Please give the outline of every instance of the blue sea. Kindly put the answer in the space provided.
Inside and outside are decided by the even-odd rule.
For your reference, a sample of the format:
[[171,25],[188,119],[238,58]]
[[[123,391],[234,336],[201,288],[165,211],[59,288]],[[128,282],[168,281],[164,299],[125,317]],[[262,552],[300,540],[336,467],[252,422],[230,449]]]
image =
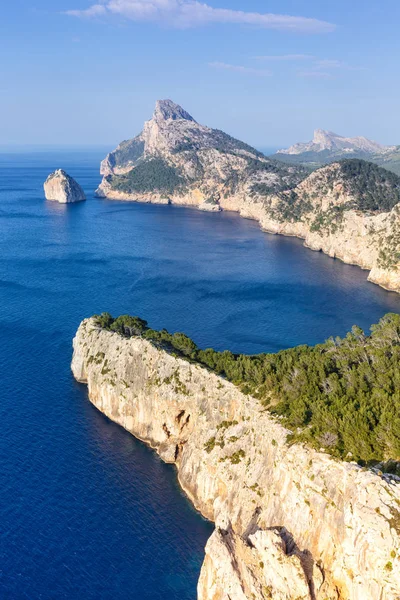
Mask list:
[[[200,346],[249,353],[278,350],[298,344],[320,342],[332,335],[343,335],[355,323],[367,329],[388,311],[400,311],[400,297],[367,282],[367,273],[304,248],[301,241],[261,233],[257,224],[230,213],[210,214],[184,208],[123,203],[94,198],[94,191],[100,180],[98,169],[102,151],[0,155],[0,426],[0,599],[5,600],[35,599],[136,600],[194,600],[205,543],[213,528],[196,513],[177,485],[174,468],[163,464],[156,454],[99,413],[88,401],[86,387],[75,382],[70,371],[71,341],[81,319],[102,311],[137,314],[148,320],[151,327],[187,332]],[[68,206],[44,201],[42,183],[52,170],[62,167],[79,181],[87,193],[88,202]]]

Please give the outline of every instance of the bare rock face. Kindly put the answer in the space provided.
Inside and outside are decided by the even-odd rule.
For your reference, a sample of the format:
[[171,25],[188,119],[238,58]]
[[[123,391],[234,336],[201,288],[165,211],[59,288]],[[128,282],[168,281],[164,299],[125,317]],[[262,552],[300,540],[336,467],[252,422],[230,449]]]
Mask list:
[[56,201],[63,203],[72,203],[86,200],[84,192],[80,185],[62,169],[58,169],[49,175],[44,184],[45,196],[47,200]]
[[[233,210],[245,217],[258,220],[265,231],[304,238],[306,246],[371,271],[370,280],[386,288],[400,292],[400,178],[371,163],[356,159],[333,163],[319,169],[310,175],[304,168],[271,160],[250,146],[222,132],[200,124],[182,108],[169,100],[157,101],[153,117],[144,124],[143,131],[133,139],[122,142],[101,164],[101,173],[105,176],[96,194],[110,199],[157,203],[170,203],[197,207],[205,211]],[[380,146],[363,138],[344,138],[317,129],[313,144],[322,150],[329,148],[351,153],[353,147],[363,151],[379,152]]]
[[342,462],[300,444],[288,445],[286,441],[288,431],[266,411],[257,399],[244,394],[232,384],[198,365],[173,356],[138,337],[128,339],[97,327],[93,318],[82,322],[75,337],[72,369],[76,380],[87,383],[90,401],[107,416],[156,450],[164,461],[176,464],[180,484],[199,511],[217,525],[207,545],[198,587],[198,600],[398,600],[400,596],[400,486],[395,480],[384,478],[355,464]]

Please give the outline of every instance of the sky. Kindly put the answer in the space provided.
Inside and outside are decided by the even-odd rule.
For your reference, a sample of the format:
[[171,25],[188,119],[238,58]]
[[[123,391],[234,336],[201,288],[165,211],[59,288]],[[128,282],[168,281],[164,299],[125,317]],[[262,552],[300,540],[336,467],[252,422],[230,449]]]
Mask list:
[[399,98],[400,94],[400,38],[398,31],[400,20],[400,1],[394,0],[210,0],[206,2],[191,0],[12,0],[4,0],[0,13],[0,147],[35,146],[113,146],[139,133],[145,120],[150,118],[157,99],[170,98],[185,108],[199,122],[220,129],[259,148],[286,147],[296,142],[311,140],[315,128],[327,129],[346,136],[364,135],[385,144],[400,144]]

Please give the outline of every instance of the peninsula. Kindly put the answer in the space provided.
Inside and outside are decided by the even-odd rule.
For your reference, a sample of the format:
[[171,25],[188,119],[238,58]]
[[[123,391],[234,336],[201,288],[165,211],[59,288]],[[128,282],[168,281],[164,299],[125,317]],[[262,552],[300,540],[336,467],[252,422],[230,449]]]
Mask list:
[[[400,488],[398,477],[362,467],[349,457],[341,461],[339,438],[352,419],[356,431],[368,428],[372,414],[378,409],[380,424],[388,437],[391,418],[382,404],[363,387],[369,376],[376,395],[385,392],[378,382],[381,361],[386,362],[386,387],[391,385],[391,365],[396,366],[400,344],[400,324],[398,315],[386,315],[368,338],[356,327],[344,341],[337,340],[314,349],[303,347],[274,355],[242,357],[210,350],[202,351],[185,335],[151,330],[141,318],[124,316],[114,320],[108,313],[82,322],[75,337],[72,369],[76,380],[87,384],[91,402],[107,416],[156,450],[163,460],[176,465],[180,484],[199,511],[217,525],[208,543],[198,586],[198,600],[205,600],[397,600],[400,595]],[[355,396],[365,395],[365,410],[349,413],[342,423],[335,422],[333,409],[324,409],[324,401],[302,409],[317,412],[322,426],[317,447],[292,436],[310,428],[303,421],[301,402],[296,405],[298,427],[287,427],[295,415],[281,406],[292,392],[302,400],[311,388],[320,387],[320,395],[333,400],[339,396],[340,381],[347,382],[348,395],[350,372]],[[376,452],[399,459],[399,441],[394,434],[392,447],[378,446],[382,437],[376,432],[359,446],[362,455],[376,433]],[[387,407],[398,405],[397,395],[387,399]],[[327,436],[322,427],[328,427],[335,435]],[[332,450],[338,444],[339,455]],[[236,385],[228,379],[237,378]]]
[[370,271],[369,280],[387,289],[400,292],[400,177],[370,162],[354,159],[334,162],[311,173],[304,166],[287,164],[268,158],[253,148],[220,131],[199,124],[182,108],[169,100],[157,101],[152,119],[146,122],[142,132],[134,138],[123,142],[105,158],[101,165],[103,180],[97,191],[99,196],[120,200],[187,205],[207,210],[230,210],[239,212],[243,217],[256,219],[266,232],[304,238],[306,246]]

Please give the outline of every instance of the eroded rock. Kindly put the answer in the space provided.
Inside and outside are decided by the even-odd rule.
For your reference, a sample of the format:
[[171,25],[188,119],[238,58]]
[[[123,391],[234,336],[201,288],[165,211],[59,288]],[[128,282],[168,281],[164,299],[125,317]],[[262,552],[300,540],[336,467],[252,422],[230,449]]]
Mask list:
[[87,383],[91,402],[108,417],[154,448],[165,461],[176,464],[180,484],[203,515],[216,523],[216,530],[208,542],[198,590],[198,600],[264,600],[270,597],[281,600],[307,599],[318,600],[398,600],[400,593],[400,486],[354,464],[342,462],[302,445],[286,445],[287,430],[252,397],[241,393],[234,385],[198,365],[173,356],[141,338],[125,339],[115,333],[99,329],[92,318],[82,322],[75,337],[72,370],[77,380]]
[[84,192],[80,185],[62,169],[58,169],[49,175],[44,184],[44,189],[46,200],[55,201],[62,203],[72,203],[86,200]]

